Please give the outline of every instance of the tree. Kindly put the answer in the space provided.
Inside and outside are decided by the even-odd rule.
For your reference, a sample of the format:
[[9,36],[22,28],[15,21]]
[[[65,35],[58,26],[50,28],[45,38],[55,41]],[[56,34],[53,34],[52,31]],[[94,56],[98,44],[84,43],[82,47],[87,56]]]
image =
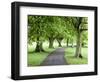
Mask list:
[[64,38],[66,42],[66,46],[68,47],[69,46],[69,42],[72,43],[72,46],[75,38],[75,36],[76,32],[71,20],[71,17],[64,17],[64,19],[66,26],[65,34],[65,38]]
[[56,26],[55,20],[56,22],[55,18],[56,20],[56,17],[50,16],[46,16],[46,37],[48,38],[49,44],[49,48],[54,48],[53,45],[54,39],[55,41],[57,27]]
[[61,47],[62,46],[61,43],[64,38],[65,38],[66,34],[66,22],[64,21],[64,17],[56,17],[56,26],[57,28],[56,33],[57,31],[56,35],[56,39],[59,45],[57,46]]
[[41,16],[28,16],[28,27],[29,25],[28,30],[28,38],[29,42],[28,40],[29,43],[35,41],[36,41],[36,47],[35,51],[38,52],[44,51],[42,46],[45,35],[45,17]]
[[77,33],[76,34],[77,38],[76,45],[77,43],[75,56],[76,57],[82,58],[81,50],[82,42],[82,32],[87,30],[87,18],[85,17],[71,17],[72,23],[75,28]]

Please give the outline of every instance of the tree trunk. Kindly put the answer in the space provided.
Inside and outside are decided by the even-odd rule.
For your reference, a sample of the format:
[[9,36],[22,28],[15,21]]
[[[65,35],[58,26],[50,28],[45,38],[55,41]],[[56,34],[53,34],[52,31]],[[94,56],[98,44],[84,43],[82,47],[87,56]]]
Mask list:
[[40,40],[39,42],[39,37],[37,37],[37,40],[35,52],[40,52],[44,51],[42,45],[43,44]]
[[68,48],[69,40],[69,39],[67,39],[67,46]]
[[57,42],[59,43],[59,47],[62,47],[61,42]]
[[73,39],[72,41],[72,43],[71,47],[74,47],[73,43]]
[[59,45],[57,46],[62,47],[61,42],[63,40],[57,39]]
[[82,33],[79,31],[77,35],[77,41],[76,45],[77,43],[76,50],[75,57],[80,58],[82,58],[81,49],[81,43],[82,45],[81,37]]
[[54,48],[53,45],[54,39],[53,38],[49,38],[49,48]]

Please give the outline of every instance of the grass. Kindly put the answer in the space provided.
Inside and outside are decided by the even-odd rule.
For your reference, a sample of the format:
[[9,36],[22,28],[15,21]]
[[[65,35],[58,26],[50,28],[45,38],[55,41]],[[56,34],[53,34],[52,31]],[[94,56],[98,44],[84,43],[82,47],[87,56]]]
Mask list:
[[51,49],[46,47],[44,48],[45,52],[34,52],[35,47],[34,47],[30,45],[28,47],[28,55],[27,59],[28,57],[27,61],[28,59],[27,63],[28,61],[28,66],[39,66],[45,59],[45,57],[46,59],[48,55],[54,50],[55,50],[55,48],[51,48]]
[[87,59],[88,55],[88,48],[82,48],[82,54],[83,58],[82,59],[80,58],[76,58],[74,57],[75,53],[75,48],[67,48],[65,52],[65,58],[67,63],[68,61],[69,66],[71,63],[71,65],[80,64],[87,64],[88,62],[88,57]]

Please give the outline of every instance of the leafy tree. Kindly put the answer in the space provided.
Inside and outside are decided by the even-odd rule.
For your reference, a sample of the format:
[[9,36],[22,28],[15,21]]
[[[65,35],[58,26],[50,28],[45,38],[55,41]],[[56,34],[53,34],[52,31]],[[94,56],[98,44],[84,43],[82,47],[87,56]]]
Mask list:
[[46,37],[48,38],[49,44],[49,48],[53,48],[53,43],[55,39],[56,35],[56,31],[57,29],[55,21],[56,21],[55,18],[56,17],[47,16],[46,19]]
[[64,38],[65,38],[66,34],[66,24],[64,20],[64,17],[56,17],[56,25],[57,29],[56,32],[57,30],[56,36],[56,40],[57,40],[59,45],[57,46],[61,47],[62,46],[61,43]]
[[66,42],[66,46],[68,47],[69,42],[72,43],[72,46],[75,38],[75,34],[76,32],[71,20],[71,17],[64,17],[65,19],[64,20],[66,23],[66,28],[65,33],[66,31],[65,37],[66,38],[64,38]]
[[75,57],[79,57],[82,58],[81,50],[82,42],[82,32],[87,30],[87,18],[85,17],[71,17],[71,19],[72,23],[75,28],[77,33],[76,32],[77,38],[76,44],[77,44],[76,50]]
[[37,45],[36,46],[35,52],[36,51],[37,52],[44,51],[42,47],[43,42],[45,37],[45,32],[46,34],[45,29],[45,17],[41,16],[28,16],[28,27],[29,25],[28,30],[28,38],[29,42],[28,40],[29,44],[31,41],[31,44],[34,40],[35,41]]

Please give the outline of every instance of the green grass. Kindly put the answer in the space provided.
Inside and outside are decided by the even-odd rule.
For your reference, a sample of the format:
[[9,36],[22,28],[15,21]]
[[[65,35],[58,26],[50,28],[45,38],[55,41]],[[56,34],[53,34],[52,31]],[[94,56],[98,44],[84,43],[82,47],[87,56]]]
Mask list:
[[66,63],[67,61],[69,65],[72,64],[70,65],[81,64],[87,64],[88,62],[88,57],[87,59],[88,55],[88,48],[82,48],[82,54],[83,58],[82,59],[80,58],[76,58],[74,57],[75,53],[75,48],[67,48],[65,54]]
[[44,50],[45,48],[45,52],[34,52],[35,47],[29,45],[28,48],[28,58],[27,56],[28,60],[27,58],[28,62],[27,60],[28,66],[39,66],[45,59],[53,50],[56,50],[54,48],[50,49],[51,48],[46,48],[45,46]]

